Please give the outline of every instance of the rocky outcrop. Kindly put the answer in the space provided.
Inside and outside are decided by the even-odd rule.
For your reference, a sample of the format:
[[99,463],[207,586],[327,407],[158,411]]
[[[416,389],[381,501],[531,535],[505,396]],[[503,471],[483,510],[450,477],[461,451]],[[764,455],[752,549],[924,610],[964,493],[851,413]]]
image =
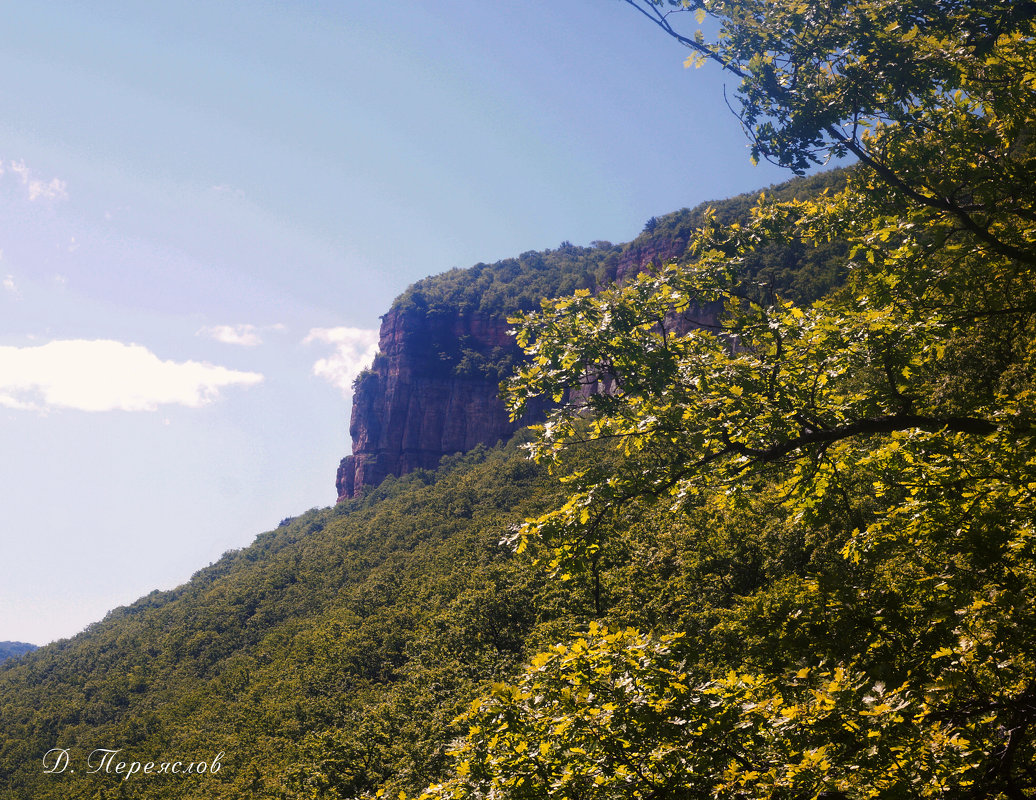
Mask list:
[[[420,468],[435,469],[444,455],[466,451],[479,444],[493,445],[543,415],[545,405],[515,423],[509,420],[499,392],[499,383],[521,356],[505,318],[516,309],[508,308],[495,313],[479,310],[473,303],[465,307],[428,301],[420,292],[404,295],[382,319],[378,357],[371,369],[362,374],[355,385],[350,426],[353,453],[341,461],[335,482],[340,500],[360,495],[364,486],[376,486],[389,475],[402,475]],[[647,234],[620,248],[606,243],[587,249],[564,247],[552,255],[557,260],[578,252],[584,274],[610,262],[605,279],[625,282],[650,263],[662,264],[684,252],[693,226],[685,211],[672,216],[680,222],[654,235]],[[506,276],[508,269],[522,270],[518,260],[475,270],[469,280],[486,271],[499,268],[505,279],[521,281],[522,276]],[[529,263],[525,268],[536,272],[542,260],[536,253]]]
[[340,463],[336,484],[340,499],[358,496],[363,486],[377,485],[389,475],[402,475],[420,468],[434,469],[444,455],[468,450],[479,444],[494,444],[530,422],[529,418],[511,423],[499,394],[500,365],[513,363],[520,354],[504,317],[478,312],[431,313],[420,307],[394,308],[383,317],[380,335],[380,352],[372,368],[359,377],[354,391],[350,429],[354,452]]
[[[510,436],[520,428],[542,418],[547,406],[541,405],[520,420],[511,422],[499,394],[502,367],[515,363],[521,355],[504,317],[477,312],[430,313],[421,307],[394,308],[383,317],[380,335],[380,352],[372,368],[360,376],[355,385],[350,430],[354,453],[341,461],[336,482],[339,500],[360,496],[364,486],[376,486],[389,475],[401,476],[417,469],[435,469],[444,455],[470,450],[478,444],[492,445]],[[679,329],[716,326],[720,305],[691,311],[672,323]]]
[[615,280],[621,284],[631,279],[648,264],[663,265],[683,254],[686,250],[690,236],[690,230],[678,231],[673,235],[642,237],[626,246],[618,261]]
[[[593,290],[604,284],[628,282],[649,264],[659,265],[681,256],[706,215],[706,205],[651,219],[640,236],[623,246],[594,241],[587,249],[564,243],[556,251],[531,252],[490,265],[483,264],[430,277],[409,287],[382,319],[379,354],[372,368],[359,377],[355,387],[350,428],[353,451],[339,466],[336,484],[340,499],[358,496],[364,486],[377,485],[388,476],[437,467],[443,456],[498,442],[544,414],[542,406],[520,421],[510,422],[499,394],[499,383],[522,357],[505,322],[509,313],[536,308],[540,297],[566,295],[579,288]],[[821,263],[813,266],[790,246],[785,253],[767,253],[765,262],[746,265],[746,277],[759,281],[762,269],[771,288],[800,300],[818,297],[840,282],[840,276]],[[768,193],[780,199],[812,195],[843,182],[845,173],[836,171],[771,187]],[[757,197],[754,192],[709,205],[721,225],[746,217]],[[685,331],[694,327],[716,328],[721,309],[718,305],[694,310],[669,321],[674,330]]]

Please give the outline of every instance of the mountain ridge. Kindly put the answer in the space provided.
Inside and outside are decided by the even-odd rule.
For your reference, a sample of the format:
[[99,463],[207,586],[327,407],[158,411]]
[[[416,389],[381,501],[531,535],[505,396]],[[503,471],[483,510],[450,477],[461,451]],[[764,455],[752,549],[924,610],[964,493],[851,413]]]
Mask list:
[[23,642],[9,641],[2,641],[0,644],[0,663],[11,658],[15,658],[37,649],[37,645]]
[[[519,420],[511,422],[499,394],[499,383],[523,357],[510,331],[508,316],[538,308],[541,299],[569,294],[580,288],[594,292],[611,283],[621,284],[644,269],[680,258],[710,208],[722,224],[744,217],[760,192],[752,192],[651,218],[640,235],[624,245],[599,240],[584,248],[565,242],[555,250],[529,251],[515,258],[453,270],[418,281],[403,292],[382,317],[378,353],[371,367],[356,378],[349,428],[353,452],[342,459],[334,483],[339,501],[361,495],[365,486],[376,486],[390,475],[400,476],[418,469],[434,469],[443,456],[506,440],[523,426],[539,421],[547,407],[541,403]],[[803,253],[791,254],[789,250],[775,255],[773,264],[759,264],[759,270],[769,270],[767,280],[793,299],[820,296],[838,282],[839,276],[801,268],[810,263]],[[841,181],[845,171],[834,170],[768,187],[766,192],[782,199],[816,193]],[[815,286],[795,285],[803,272],[813,278]],[[712,310],[700,309],[698,315],[705,322],[715,321]],[[778,266],[788,274],[776,275]]]

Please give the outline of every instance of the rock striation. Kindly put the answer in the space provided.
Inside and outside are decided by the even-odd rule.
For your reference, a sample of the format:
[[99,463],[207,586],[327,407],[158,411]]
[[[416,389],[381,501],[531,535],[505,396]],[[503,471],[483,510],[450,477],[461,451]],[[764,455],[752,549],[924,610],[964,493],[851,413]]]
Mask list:
[[[522,356],[506,321],[507,313],[455,308],[431,309],[422,304],[396,305],[382,319],[378,354],[372,367],[359,376],[354,386],[350,431],[353,453],[342,460],[335,478],[339,501],[361,495],[364,486],[376,486],[390,475],[400,476],[418,469],[435,469],[444,455],[470,450],[478,444],[493,445],[543,417],[545,404],[515,422],[510,420],[500,394],[499,383]],[[627,278],[672,247],[663,245],[619,258],[619,267]],[[717,309],[687,320],[686,325],[715,324]]]
[[363,486],[377,485],[389,475],[402,475],[421,468],[434,469],[444,455],[466,451],[480,444],[493,444],[509,436],[531,420],[510,421],[499,393],[500,374],[495,367],[502,363],[514,363],[520,354],[504,315],[457,310],[452,313],[430,313],[422,307],[392,308],[382,319],[378,356],[372,368],[358,378],[354,390],[350,431],[354,453],[341,461],[336,482],[339,500],[360,495]]

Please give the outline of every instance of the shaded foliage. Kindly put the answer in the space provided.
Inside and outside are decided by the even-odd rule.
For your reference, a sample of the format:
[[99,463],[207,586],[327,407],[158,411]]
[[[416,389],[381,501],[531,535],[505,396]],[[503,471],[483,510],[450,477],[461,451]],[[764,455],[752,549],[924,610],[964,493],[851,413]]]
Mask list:
[[[566,615],[586,602],[549,588],[499,544],[500,530],[540,503],[540,473],[511,447],[451,458],[435,475],[427,472],[386,483],[365,499],[303,514],[258,537],[251,547],[229,553],[174,591],[153,593],[114,612],[76,637],[50,645],[0,667],[0,793],[10,798],[145,797],[295,797],[321,786],[324,798],[376,788],[387,780],[420,786],[439,774],[446,744],[456,732],[451,721],[486,677],[511,672],[523,656],[526,641],[541,620]],[[85,757],[96,748],[123,748],[119,758],[147,761],[210,759],[225,751],[218,775],[120,777],[86,774]],[[73,774],[43,775],[42,755],[54,747],[67,749],[84,766]]]
[[0,643],[0,662],[10,658],[17,657],[36,649],[36,645],[22,642],[17,642],[5,641]]

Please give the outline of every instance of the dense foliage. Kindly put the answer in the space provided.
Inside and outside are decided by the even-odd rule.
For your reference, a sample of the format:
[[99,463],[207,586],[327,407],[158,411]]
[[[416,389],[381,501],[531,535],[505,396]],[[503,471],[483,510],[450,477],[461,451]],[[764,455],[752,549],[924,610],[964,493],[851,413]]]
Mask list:
[[[655,557],[657,542],[678,537],[678,563],[691,579],[673,604],[688,603],[679,627],[658,619],[651,630],[591,631],[532,660],[520,676],[472,707],[454,776],[426,790],[429,797],[1036,797],[1036,279],[1036,29],[1033,3],[756,0],[626,0],[693,50],[690,61],[714,60],[742,80],[736,100],[756,154],[799,170],[829,155],[854,154],[862,163],[841,191],[804,201],[760,201],[747,223],[706,226],[686,259],[597,294],[577,291],[515,321],[532,361],[510,384],[513,410],[538,397],[572,398],[551,415],[530,450],[568,485],[567,502],[525,524],[512,538],[559,578],[584,573],[605,584],[603,570],[635,551]],[[772,245],[794,240],[821,246],[843,236],[849,243],[849,285],[805,306],[752,285],[745,269]],[[721,300],[727,308],[719,336],[679,324],[688,306]],[[713,43],[675,27],[690,13],[701,25],[711,16],[720,33]],[[601,461],[602,448],[615,449],[622,459]],[[571,390],[604,386],[596,395]]]
[[[523,357],[517,346],[485,345],[468,336],[457,336],[454,321],[475,314],[502,321],[512,314],[537,308],[542,298],[568,295],[578,290],[594,292],[612,283],[629,279],[647,263],[660,263],[684,252],[710,208],[717,219],[730,222],[747,219],[758,193],[751,193],[653,218],[640,236],[623,246],[599,241],[585,248],[565,242],[555,250],[525,252],[516,258],[446,272],[417,281],[394,301],[391,312],[407,317],[408,353],[417,356],[422,368],[459,377],[490,378],[496,383],[510,375]],[[805,248],[798,239],[777,243],[753,262],[744,264],[747,273],[795,298],[815,299],[845,280],[845,244],[839,241],[820,247]],[[805,178],[798,178],[768,189],[772,195],[785,199],[805,198],[840,185],[845,177],[842,171],[835,170]],[[359,376],[357,390],[377,371],[378,361],[373,370]]]
[[[491,264],[480,263],[465,269],[456,269],[422,279],[409,287],[393,302],[393,310],[419,309],[428,314],[463,314],[477,311],[493,315],[506,315],[538,308],[542,299],[568,295],[582,288],[593,292],[614,282],[621,273],[635,273],[644,255],[659,262],[682,253],[710,211],[724,224],[746,219],[759,194],[752,192],[652,218],[640,236],[621,246],[598,240],[586,248],[566,242],[554,250],[532,251]],[[752,265],[754,271],[765,272],[774,285],[810,299],[818,297],[842,281],[832,253],[821,264],[817,253],[800,248]],[[769,187],[767,194],[785,200],[807,198],[842,184],[845,172],[833,170]],[[798,285],[808,274],[813,285]]]
[[[539,471],[512,447],[455,458],[434,475],[419,473],[387,483],[364,499],[304,513],[198,573],[188,584],[169,592],[156,592],[116,611],[78,635],[0,665],[0,796],[7,798],[221,798],[334,797],[375,790],[388,780],[419,787],[439,775],[445,746],[456,733],[452,720],[485,679],[514,671],[534,630],[587,608],[587,597],[554,590],[499,544],[500,530],[542,502]],[[218,774],[133,776],[89,774],[84,760],[97,748],[121,749],[120,759],[148,762],[210,760],[224,751]],[[52,748],[69,749],[75,771],[45,776],[42,756]]]
[[528,310],[537,307],[542,298],[568,294],[579,288],[593,288],[614,279],[616,261],[621,249],[606,242],[595,242],[589,248],[563,243],[557,250],[532,251],[491,264],[480,263],[466,269],[457,268],[416,282],[394,301],[393,308],[404,309],[416,307],[431,313],[463,313],[473,311],[498,314],[505,309]]

